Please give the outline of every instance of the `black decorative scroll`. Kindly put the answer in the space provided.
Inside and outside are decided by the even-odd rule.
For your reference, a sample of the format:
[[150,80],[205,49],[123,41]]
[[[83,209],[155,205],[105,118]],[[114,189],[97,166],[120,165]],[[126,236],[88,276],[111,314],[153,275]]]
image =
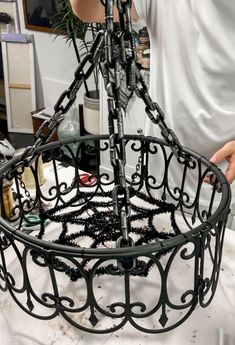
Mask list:
[[[38,192],[33,198],[25,187],[21,178],[24,168],[16,169],[18,157],[1,168],[1,184],[6,179],[13,180],[16,193],[15,207],[11,219],[7,219],[4,210],[3,198],[1,196],[2,214],[0,221],[0,290],[9,292],[14,300],[26,313],[43,320],[48,320],[60,315],[72,325],[82,330],[94,333],[107,333],[116,331],[129,323],[138,330],[150,333],[158,333],[168,331],[179,325],[190,316],[197,305],[205,307],[210,303],[215,293],[218,280],[222,253],[223,240],[230,199],[229,187],[222,173],[205,159],[189,150],[183,149],[189,158],[178,162],[172,152],[163,141],[150,137],[125,135],[126,159],[135,156],[139,167],[125,180],[129,189],[131,208],[129,237],[127,243],[123,242],[119,221],[113,212],[112,203],[113,178],[111,174],[100,171],[99,163],[91,177],[95,182],[91,188],[79,179],[79,147],[76,155],[71,151],[73,175],[72,182],[60,177],[56,166],[64,144],[69,149],[69,141],[47,144],[37,150],[35,166],[31,166]],[[37,163],[41,155],[50,165],[52,180],[49,190],[38,184]],[[36,208],[40,210],[41,224],[40,230],[26,233],[21,226]],[[210,189],[210,203],[203,207],[201,201],[204,177],[210,174],[214,175],[214,184]],[[108,136],[96,136],[94,150],[97,157],[109,151]],[[191,272],[191,279],[185,287],[175,273],[183,271],[190,266]],[[170,178],[177,163],[181,167],[182,172],[177,186],[172,186]],[[195,179],[195,190],[193,196],[188,192],[187,179],[192,175]],[[153,175],[151,162],[154,157],[158,158],[163,168],[154,170]],[[53,235],[49,233],[45,223],[47,219],[54,228]],[[87,142],[91,137],[80,137],[77,142]],[[163,216],[168,219],[164,226],[160,223]],[[48,202],[52,205],[48,210],[45,206]],[[10,262],[15,257],[13,266]],[[149,295],[152,301],[149,305]]]

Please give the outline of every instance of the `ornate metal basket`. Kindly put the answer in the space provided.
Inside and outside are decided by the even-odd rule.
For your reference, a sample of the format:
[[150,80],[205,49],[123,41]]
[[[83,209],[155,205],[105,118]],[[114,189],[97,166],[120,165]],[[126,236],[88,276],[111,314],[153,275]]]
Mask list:
[[[60,315],[75,327],[89,332],[98,333],[114,332],[129,323],[138,330],[151,333],[165,332],[179,325],[188,318],[198,304],[203,307],[208,306],[214,296],[219,276],[224,234],[230,200],[230,190],[225,178],[218,168],[199,155],[183,147],[184,158],[177,159],[164,141],[150,137],[130,135],[125,136],[125,146],[128,162],[134,159],[138,162],[136,171],[127,173],[126,182],[130,197],[129,233],[125,236],[113,203],[115,191],[112,174],[102,168],[103,157],[109,152],[108,135],[81,137],[77,139],[77,154],[73,153],[69,141],[46,144],[37,149],[32,162],[30,154],[22,161],[16,157],[0,169],[1,180],[0,258],[0,287],[2,291],[8,291],[16,303],[27,313],[34,317],[44,320],[48,320]],[[86,150],[91,149],[97,163],[94,171],[87,180],[81,180],[80,161],[82,145],[92,139],[94,143],[93,148],[86,144]],[[15,193],[15,205],[9,218],[5,213],[2,187],[5,180],[12,180]],[[34,193],[25,187],[22,175],[29,164],[36,188]],[[62,168],[60,161],[63,147],[70,151],[71,159],[70,166]],[[46,179],[44,186],[39,184],[38,167],[40,157],[43,157]],[[27,216],[38,212],[40,219],[39,230],[30,231],[31,218]],[[171,178],[177,165],[180,170],[177,185],[172,185]],[[203,207],[202,196],[207,188],[209,203]],[[213,175],[213,184],[209,186],[203,181],[209,174]],[[196,182],[193,192],[188,189],[188,178]],[[183,282],[182,278],[185,273],[191,279]],[[151,163],[161,161],[161,166]]]

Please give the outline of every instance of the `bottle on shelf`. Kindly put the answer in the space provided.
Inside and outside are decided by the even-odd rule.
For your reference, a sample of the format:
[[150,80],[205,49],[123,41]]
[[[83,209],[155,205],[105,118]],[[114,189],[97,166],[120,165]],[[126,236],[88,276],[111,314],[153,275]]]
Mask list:
[[149,35],[147,29],[148,28],[144,26],[143,28],[139,30],[138,39],[138,43],[136,47],[136,63],[140,66],[138,67],[148,69],[150,64],[149,57],[150,59],[150,40]]

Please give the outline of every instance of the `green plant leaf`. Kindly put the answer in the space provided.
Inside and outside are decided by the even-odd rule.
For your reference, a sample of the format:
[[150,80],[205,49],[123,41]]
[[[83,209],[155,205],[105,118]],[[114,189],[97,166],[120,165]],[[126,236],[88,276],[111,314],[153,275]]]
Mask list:
[[[55,39],[62,36],[66,43],[76,45],[76,39],[79,39],[83,42],[80,46],[79,50],[75,47],[74,47],[76,55],[79,54],[79,59],[85,55],[89,50],[94,40],[94,38],[98,31],[102,28],[102,24],[98,23],[90,23],[84,22],[78,18],[74,14],[69,0],[59,0],[59,13],[54,16],[53,21],[53,32],[55,35]],[[94,81],[97,91],[98,89],[98,77],[99,69],[95,68],[93,73]],[[90,35],[87,34],[90,32],[93,40],[90,40]]]

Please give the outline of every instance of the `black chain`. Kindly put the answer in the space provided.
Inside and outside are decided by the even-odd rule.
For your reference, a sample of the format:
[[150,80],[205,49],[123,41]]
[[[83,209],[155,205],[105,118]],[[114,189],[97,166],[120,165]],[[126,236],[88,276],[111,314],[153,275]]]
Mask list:
[[[130,227],[129,216],[130,218],[130,204],[129,187],[127,186],[125,173],[126,157],[123,120],[120,97],[120,63],[127,71],[132,62],[135,63],[135,55],[130,53],[127,57],[126,51],[126,47],[134,51],[134,46],[132,42],[132,32],[130,20],[130,2],[117,1],[117,5],[119,13],[121,31],[120,35],[114,32],[114,5],[115,1],[111,0],[107,0],[102,2],[105,6],[106,35],[105,33],[105,61],[102,67],[104,74],[105,87],[108,95],[108,120],[109,130],[110,160],[113,170],[114,177],[113,202],[114,214],[120,219],[121,235],[118,245],[127,245],[132,242],[128,235]],[[127,84],[128,88],[132,89],[131,78],[127,78]]]
[[58,127],[61,122],[64,118],[64,114],[68,112],[68,111],[74,103],[76,99],[77,93],[86,80],[88,79],[94,70],[100,62],[100,58],[102,54],[104,47],[104,31],[100,30],[97,34],[89,53],[82,59],[76,70],[74,74],[74,79],[68,89],[63,92],[60,96],[54,107],[54,113],[50,120],[44,121],[38,130],[35,135],[35,142],[33,146],[27,147],[21,156],[16,168],[20,166],[30,165],[35,155],[37,148],[44,144],[48,142]]
[[[132,29],[131,12],[132,0],[100,0],[105,7],[105,21],[106,29],[99,31],[89,53],[83,58],[75,72],[73,81],[67,90],[62,93],[54,107],[55,112],[51,119],[44,122],[36,133],[36,139],[35,144],[31,147],[26,148],[17,166],[22,165],[30,164],[39,146],[47,142],[53,134],[66,113],[71,107],[75,101],[77,93],[82,85],[90,76],[99,63],[100,69],[103,76],[105,88],[108,96],[108,119],[109,131],[110,159],[113,170],[114,178],[113,201],[114,213],[120,220],[122,235],[118,242],[118,245],[132,245],[132,241],[128,235],[129,230],[130,204],[129,187],[127,187],[125,171],[126,159],[123,118],[120,99],[120,65],[126,74],[126,86],[131,91],[135,91],[138,97],[142,99],[146,106],[146,112],[151,121],[160,127],[161,133],[163,137],[177,158],[184,157],[181,146],[177,137],[173,131],[167,127],[164,118],[164,114],[157,102],[153,102],[148,92],[148,87],[136,65],[136,54],[134,34]],[[116,4],[119,15],[120,33],[114,32],[114,7]],[[141,164],[141,159],[139,159],[137,166],[139,168]]]
[[176,157],[176,158],[191,159],[182,151],[182,147],[177,136],[176,136],[175,132],[166,125],[164,112],[157,103],[152,100],[150,94],[149,96],[148,87],[145,81],[138,68],[136,66],[135,70],[136,82],[136,87],[135,91],[138,97],[142,99],[146,106],[145,110],[147,115],[152,122],[154,124],[159,126],[161,131],[161,135],[169,146]]

